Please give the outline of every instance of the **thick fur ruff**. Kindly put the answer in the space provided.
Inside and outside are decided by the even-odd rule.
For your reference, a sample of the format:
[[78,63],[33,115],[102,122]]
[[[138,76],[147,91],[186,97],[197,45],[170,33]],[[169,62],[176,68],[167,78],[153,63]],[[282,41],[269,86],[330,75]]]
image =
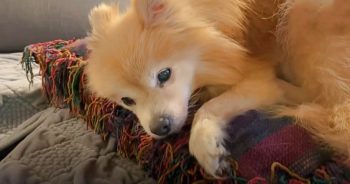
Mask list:
[[284,67],[285,77],[295,85],[300,86],[300,91],[293,94],[302,93],[304,97],[298,103],[299,105],[292,107],[284,107],[278,110],[280,114],[296,117],[298,123],[308,130],[324,143],[325,143],[339,153],[344,154],[348,159],[350,154],[350,105],[349,101],[350,89],[350,24],[350,5],[345,0],[323,1],[314,1],[310,0],[302,1],[295,0],[284,3],[280,15],[277,36],[278,40],[284,51],[286,59],[282,63]]

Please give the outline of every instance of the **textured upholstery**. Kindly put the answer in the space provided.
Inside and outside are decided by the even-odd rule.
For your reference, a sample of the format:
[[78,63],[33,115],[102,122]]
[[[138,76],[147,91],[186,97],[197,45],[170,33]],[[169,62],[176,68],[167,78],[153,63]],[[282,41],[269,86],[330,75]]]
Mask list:
[[[84,37],[89,29],[88,18],[88,13],[92,7],[102,2],[110,2],[114,0],[31,0],[0,0],[0,52],[8,52],[21,51],[23,47],[29,44],[38,42],[47,41],[60,38],[65,39],[77,38]],[[123,7],[128,4],[128,0],[120,0],[120,3]]]

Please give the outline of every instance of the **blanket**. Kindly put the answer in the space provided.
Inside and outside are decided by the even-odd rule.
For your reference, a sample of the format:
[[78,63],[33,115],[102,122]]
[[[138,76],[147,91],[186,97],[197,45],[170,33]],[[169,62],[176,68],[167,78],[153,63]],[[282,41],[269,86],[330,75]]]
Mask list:
[[29,88],[28,82],[25,76],[25,74],[19,62],[22,56],[22,53],[9,53],[7,54],[0,54],[0,161],[8,152],[9,148],[28,134],[35,126],[28,127],[27,131],[22,132],[22,134],[14,134],[15,130],[27,127],[26,125],[22,125],[22,122],[48,106],[45,98],[41,92],[41,86],[39,72],[39,66],[35,64],[32,67],[34,85]]
[[153,179],[147,177],[147,173],[143,172],[139,166],[127,159],[119,158],[115,153],[115,138],[112,137],[103,139],[92,131],[89,131],[81,119],[73,118],[67,109],[48,108],[47,101],[41,90],[41,78],[39,74],[39,65],[34,64],[31,66],[33,76],[31,79],[32,85],[29,84],[24,71],[20,63],[22,53],[12,53],[10,54],[0,54],[0,184],[7,184],[42,183],[94,183],[98,184],[105,183],[123,183],[128,184],[145,183],[156,183]]
[[[36,114],[23,123],[29,125],[39,125],[22,141],[16,147],[5,159],[0,162],[0,184],[24,184],[53,183],[62,184],[66,183],[85,184],[111,184],[115,183],[126,184],[151,184],[156,182],[147,176],[138,165],[127,159],[121,159],[115,153],[115,138],[111,137],[103,139],[92,131],[87,129],[81,119],[73,118],[67,109],[48,108]],[[18,129],[14,133],[22,133]]]
[[51,42],[34,44],[26,47],[23,62],[30,79],[31,63],[39,63],[41,72],[43,88],[47,97],[53,106],[60,107],[69,107],[73,114],[84,119],[89,127],[105,137],[112,135],[116,137],[117,145],[116,150],[119,156],[137,161],[149,175],[158,180],[159,183],[188,183],[202,181],[220,183],[341,183],[349,181],[348,171],[339,163],[332,160],[330,153],[315,143],[310,135],[303,129],[294,124],[292,119],[288,118],[270,119],[262,113],[252,110],[232,120],[226,130],[229,137],[226,141],[226,148],[230,151],[232,160],[232,173],[227,173],[226,180],[216,180],[208,176],[188,152],[188,140],[193,114],[200,105],[195,101],[186,125],[180,133],[163,140],[154,140],[144,132],[134,115],[113,102],[94,96],[86,87],[86,77],[84,73],[84,64],[89,52],[85,47],[74,40],[56,40]]

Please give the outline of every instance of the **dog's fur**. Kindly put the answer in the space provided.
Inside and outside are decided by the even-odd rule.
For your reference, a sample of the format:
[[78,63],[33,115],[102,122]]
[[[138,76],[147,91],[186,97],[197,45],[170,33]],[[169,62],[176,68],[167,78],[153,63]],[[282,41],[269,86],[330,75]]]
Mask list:
[[[92,51],[86,68],[90,87],[97,95],[111,99],[123,105],[121,97],[132,97],[137,105],[124,106],[136,114],[145,130],[154,137],[161,138],[149,131],[154,118],[161,114],[169,114],[174,120],[170,133],[180,130],[186,118],[188,103],[191,93],[196,89],[204,86],[223,90],[216,94],[197,111],[193,124],[189,145],[190,151],[209,174],[216,175],[228,166],[223,157],[228,154],[222,144],[225,137],[224,129],[227,122],[235,116],[248,110],[279,104],[286,105],[275,111],[280,115],[290,115],[298,118],[300,124],[344,155],[350,154],[350,102],[348,98],[350,89],[350,5],[346,0],[179,0],[134,0],[129,8],[123,13],[119,12],[118,5],[101,5],[93,9],[90,16],[92,30],[89,39],[89,46]],[[156,75],[161,70],[169,66],[172,70],[171,78],[161,88],[157,83]]]

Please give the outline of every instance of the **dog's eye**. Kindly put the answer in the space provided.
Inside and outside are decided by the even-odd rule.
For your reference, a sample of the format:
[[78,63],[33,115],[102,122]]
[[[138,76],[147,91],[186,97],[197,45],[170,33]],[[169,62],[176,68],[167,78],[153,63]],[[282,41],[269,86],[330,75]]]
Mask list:
[[170,68],[166,68],[162,70],[158,73],[157,78],[160,84],[162,84],[169,80],[169,79],[171,75],[171,70]]
[[132,99],[128,97],[122,97],[121,99],[125,105],[129,106],[136,105],[136,102]]

